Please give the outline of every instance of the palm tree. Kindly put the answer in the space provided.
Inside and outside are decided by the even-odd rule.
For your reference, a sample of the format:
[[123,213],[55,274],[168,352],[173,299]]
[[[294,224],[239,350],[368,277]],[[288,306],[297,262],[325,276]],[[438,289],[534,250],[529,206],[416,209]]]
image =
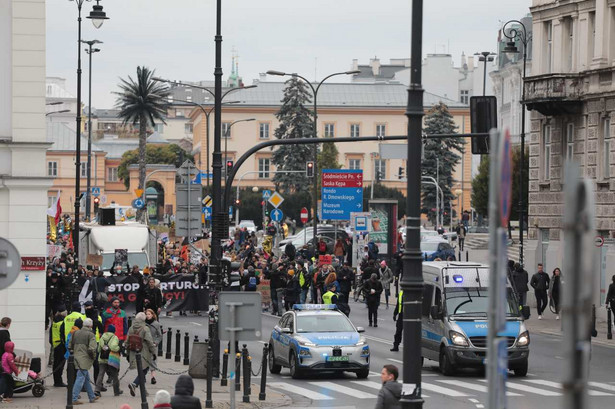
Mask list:
[[[166,86],[152,79],[154,72],[146,67],[137,67],[137,81],[128,75],[128,80],[122,79],[119,87],[121,91],[115,93],[118,97],[116,103],[116,107],[120,109],[118,116],[123,119],[123,125],[132,124],[134,125],[139,124],[139,141],[138,156],[139,176],[138,189],[145,189],[144,185],[146,174],[146,147],[148,121],[153,127],[156,119],[165,123],[164,118],[166,114],[166,103],[169,92]],[[139,209],[136,220],[140,220],[143,213],[143,209]]]

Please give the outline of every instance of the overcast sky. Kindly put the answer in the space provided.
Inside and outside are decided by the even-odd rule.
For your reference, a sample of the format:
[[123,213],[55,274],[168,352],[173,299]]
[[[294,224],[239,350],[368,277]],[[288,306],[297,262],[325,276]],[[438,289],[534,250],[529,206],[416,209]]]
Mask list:
[[[230,73],[232,48],[238,53],[239,73],[247,85],[262,72],[272,69],[299,73],[310,79],[321,79],[327,74],[350,69],[353,59],[358,59],[360,64],[366,64],[376,55],[384,64],[391,58],[408,58],[410,54],[411,0],[222,0],[223,63],[224,80]],[[83,40],[102,40],[101,52],[93,55],[93,107],[108,108],[114,106],[118,78],[135,74],[139,64],[156,70],[157,76],[184,81],[213,80],[215,57],[215,0],[100,0],[109,18],[98,31],[87,18],[93,3],[87,1],[83,7]],[[498,31],[504,21],[521,18],[528,13],[531,0],[425,0],[423,54],[449,52],[458,66],[461,54],[495,50]],[[47,75],[66,78],[69,92],[76,94],[77,34],[77,8],[74,0],[47,0]],[[87,102],[88,56],[83,52],[83,99]]]

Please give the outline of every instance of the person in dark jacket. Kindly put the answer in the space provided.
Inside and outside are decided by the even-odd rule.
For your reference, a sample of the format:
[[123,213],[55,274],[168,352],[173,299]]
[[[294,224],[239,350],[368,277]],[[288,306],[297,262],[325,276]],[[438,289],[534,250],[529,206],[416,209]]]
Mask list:
[[202,409],[201,403],[198,397],[193,396],[194,390],[194,384],[192,378],[188,375],[179,375],[175,387],[175,395],[171,399],[171,407],[174,409]]
[[379,392],[375,409],[401,409],[401,404],[399,400],[401,396],[402,386],[397,380],[399,375],[398,368],[394,365],[389,364],[384,366],[381,372],[382,387]]
[[257,292],[257,287],[260,283],[260,278],[256,276],[255,268],[251,264],[247,269],[247,273],[241,279],[241,285],[245,291],[252,292]]
[[11,325],[12,320],[8,317],[3,317],[0,321],[0,358],[4,352],[4,346],[6,342],[11,341],[11,339],[9,329]]
[[283,266],[276,263],[272,263],[270,270],[268,268],[265,276],[270,279],[270,290],[272,302],[272,314],[275,315],[281,316],[281,311],[280,304],[282,300],[278,298],[278,290],[284,288],[282,280]]
[[549,296],[553,303],[553,308],[554,306],[556,316],[556,320],[560,319],[559,315],[560,307],[561,282],[561,270],[558,268],[554,268],[551,280],[551,284],[549,292]]
[[299,298],[300,290],[299,280],[295,275],[295,271],[289,268],[287,283],[284,294],[285,306],[285,310],[287,311],[291,310],[294,304],[298,302]]
[[527,305],[527,292],[529,291],[528,284],[529,279],[527,271],[518,263],[514,263],[511,275],[511,283],[517,295],[521,306]]
[[349,294],[351,290],[354,279],[354,273],[349,263],[344,261],[344,264],[337,275],[337,279],[340,285],[340,293],[343,299],[343,301],[347,303],[349,299]]
[[285,246],[284,251],[290,261],[294,261],[296,254],[296,248],[292,243],[292,241],[291,241]]
[[542,263],[538,263],[538,271],[533,276],[529,284],[534,288],[537,304],[538,319],[541,320],[543,311],[547,307],[548,303],[548,292],[550,281],[548,274],[544,272]]
[[380,301],[381,294],[383,291],[383,287],[381,283],[378,279],[377,274],[373,273],[370,278],[364,285],[366,295],[366,299],[368,308],[368,316],[369,326],[378,327],[377,320],[377,311]]
[[609,308],[610,306],[611,311],[615,312],[615,275],[613,275],[612,278],[612,283],[610,284],[607,292],[606,301],[607,308]]
[[160,289],[156,285],[156,279],[153,277],[149,277],[147,284],[144,288],[143,293],[143,310],[152,309],[158,316],[160,313],[162,308],[163,302],[162,294]]

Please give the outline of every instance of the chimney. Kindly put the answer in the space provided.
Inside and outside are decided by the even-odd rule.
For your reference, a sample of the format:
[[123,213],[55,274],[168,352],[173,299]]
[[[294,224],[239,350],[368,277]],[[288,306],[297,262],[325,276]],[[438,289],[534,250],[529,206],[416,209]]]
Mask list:
[[262,82],[267,82],[267,74],[265,73],[259,73],[259,80],[257,81]]
[[358,59],[353,59],[352,61],[352,65],[351,70],[358,70]]
[[474,69],[474,58],[472,55],[468,60],[468,71],[473,71]]
[[376,76],[380,75],[380,62],[378,58],[376,57],[372,59],[370,59],[370,67],[371,65],[373,75]]
[[461,59],[461,66],[462,68],[466,66],[467,62],[466,56],[464,52],[462,52]]

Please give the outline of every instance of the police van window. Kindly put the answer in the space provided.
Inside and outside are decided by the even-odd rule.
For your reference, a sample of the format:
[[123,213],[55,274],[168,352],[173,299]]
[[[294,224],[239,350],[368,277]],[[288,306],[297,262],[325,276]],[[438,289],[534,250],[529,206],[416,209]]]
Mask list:
[[430,284],[426,284],[424,287],[423,291],[422,314],[425,318],[430,316],[430,308],[432,301],[433,297],[433,293],[434,287]]
[[438,286],[435,290],[435,294],[434,303],[433,305],[437,306],[441,306],[442,300],[442,295],[441,290]]
[[288,315],[284,315],[280,320],[278,326],[279,324],[280,328],[287,328],[286,324],[287,324],[290,314],[286,314]]
[[289,313],[287,323],[285,327],[290,329],[293,333],[294,331],[294,322],[293,315]]

